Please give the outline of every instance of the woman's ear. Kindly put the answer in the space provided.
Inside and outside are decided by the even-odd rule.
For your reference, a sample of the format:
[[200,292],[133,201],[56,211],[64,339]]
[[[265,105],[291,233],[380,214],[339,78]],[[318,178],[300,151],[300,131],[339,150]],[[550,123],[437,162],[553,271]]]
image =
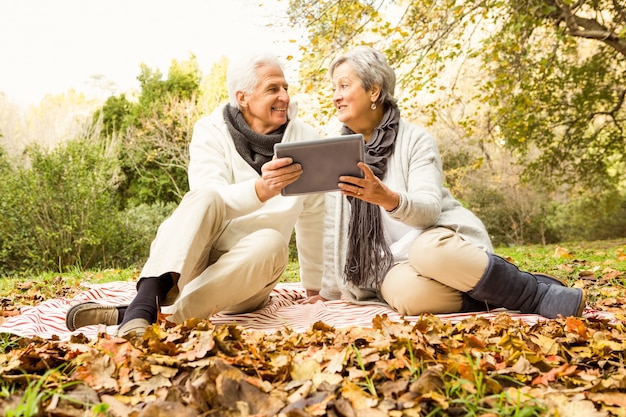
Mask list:
[[379,85],[375,84],[371,87],[370,92],[371,101],[374,103],[378,101],[380,97],[381,88]]

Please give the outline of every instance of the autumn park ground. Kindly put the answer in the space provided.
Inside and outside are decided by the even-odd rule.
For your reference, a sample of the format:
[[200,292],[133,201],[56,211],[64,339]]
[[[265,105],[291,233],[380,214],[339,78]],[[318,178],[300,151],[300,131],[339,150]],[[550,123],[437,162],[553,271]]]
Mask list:
[[[128,341],[103,334],[95,341],[77,335],[67,342],[0,334],[0,416],[156,416],[458,416],[542,416],[585,417],[626,415],[625,319],[626,289],[626,239],[621,240],[498,248],[495,252],[516,263],[521,269],[552,274],[588,291],[588,308],[608,313],[614,319],[562,318],[528,324],[503,313],[489,319],[478,316],[451,323],[427,314],[414,323],[397,323],[377,316],[370,328],[337,329],[319,322],[305,332],[293,332],[287,327],[270,334],[248,331],[237,326],[213,326],[210,321],[192,320],[177,326],[163,320],[149,329],[143,338]],[[1,319],[19,313],[19,307],[33,305],[50,298],[70,297],[82,290],[81,284],[136,279],[136,270],[77,271],[0,278]],[[297,265],[291,264],[284,276],[286,281],[297,280]]]

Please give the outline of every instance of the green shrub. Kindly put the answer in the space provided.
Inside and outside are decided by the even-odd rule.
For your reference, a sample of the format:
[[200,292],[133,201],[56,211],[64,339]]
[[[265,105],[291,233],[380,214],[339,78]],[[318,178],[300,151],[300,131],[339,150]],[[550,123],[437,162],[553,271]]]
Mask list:
[[585,194],[570,200],[567,204],[559,205],[547,219],[552,229],[559,231],[559,238],[563,241],[586,241],[622,238],[626,236],[626,195],[615,190],[605,190],[601,192]]
[[177,203],[169,203],[141,204],[141,205],[129,208],[119,213],[121,220],[125,227],[125,234],[117,247],[118,252],[115,257],[118,263],[122,265],[138,265],[144,263],[149,254],[150,245],[155,236],[159,226],[173,211],[177,207]]
[[30,167],[11,168],[9,164],[0,164],[0,168],[3,178],[0,188],[3,198],[0,204],[0,273],[28,270],[38,272],[56,270],[63,271],[70,267],[90,268],[99,267],[125,267],[145,259],[151,241],[159,224],[171,210],[171,206],[157,204],[152,207],[142,206],[123,210],[117,188],[119,173],[116,145],[95,140],[79,139],[67,142],[50,151],[35,147],[29,149]]

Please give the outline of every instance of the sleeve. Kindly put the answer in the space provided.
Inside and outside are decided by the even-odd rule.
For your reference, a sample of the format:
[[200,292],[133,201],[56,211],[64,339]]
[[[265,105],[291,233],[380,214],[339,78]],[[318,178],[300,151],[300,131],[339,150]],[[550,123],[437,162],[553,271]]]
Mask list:
[[403,136],[399,142],[400,149],[395,149],[399,159],[394,163],[395,174],[400,178],[404,178],[405,184],[404,190],[400,189],[394,190],[400,194],[400,204],[396,209],[388,213],[391,217],[410,226],[420,228],[427,228],[435,225],[441,214],[443,206],[443,169],[437,145],[435,139],[423,129],[406,127],[401,132]]
[[190,144],[190,159],[188,173],[189,186],[191,190],[209,186],[215,188],[223,198],[227,208],[227,219],[237,218],[252,212],[262,207],[263,203],[259,200],[255,190],[255,177],[237,178],[238,172],[245,168],[236,166],[240,158],[243,165],[245,161],[235,154],[234,146],[229,145],[230,139],[225,124],[216,122],[216,116],[221,116],[216,113],[212,116],[203,118],[198,121],[194,127],[192,138]]
[[296,241],[300,270],[300,274],[302,285],[308,290],[313,290],[317,291],[321,290],[323,269],[323,230],[321,226],[324,219],[324,194],[313,194],[307,196],[304,201],[303,209],[295,225]]
[[[343,218],[341,199],[342,197],[340,193],[326,193],[325,198],[324,233],[323,249],[324,257],[323,263],[324,267],[323,272],[322,287],[320,291],[320,295],[327,300],[336,300],[341,298],[341,289],[339,285],[342,278],[343,265],[345,262],[345,255],[344,245],[346,240],[342,234],[342,227],[345,223],[340,220]],[[347,237],[347,230],[344,235]]]

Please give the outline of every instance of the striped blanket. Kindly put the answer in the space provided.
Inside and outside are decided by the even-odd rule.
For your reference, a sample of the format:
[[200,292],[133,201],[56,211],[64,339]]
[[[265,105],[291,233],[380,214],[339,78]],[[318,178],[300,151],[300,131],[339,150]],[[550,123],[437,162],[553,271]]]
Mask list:
[[[298,332],[306,331],[315,323],[320,321],[337,328],[353,326],[371,327],[373,319],[378,315],[386,315],[392,321],[414,321],[419,318],[415,316],[402,316],[387,307],[375,305],[354,305],[341,300],[312,304],[300,304],[296,302],[305,296],[305,289],[299,283],[281,283],[272,292],[269,303],[262,309],[250,313],[233,315],[217,314],[211,317],[211,322],[216,325],[225,324],[237,324],[247,329],[271,332],[281,328],[288,328]],[[72,298],[59,298],[47,300],[35,306],[22,308],[19,315],[7,318],[0,324],[0,333],[10,333],[25,337],[39,337],[49,339],[57,337],[61,340],[68,340],[73,333],[68,330],[65,324],[66,311],[75,304],[87,301],[92,301],[104,304],[128,304],[136,294],[136,282],[114,282],[87,286],[85,291]],[[103,332],[114,334],[117,326],[94,325],[78,329],[74,333],[81,333],[91,339]],[[509,312],[513,316],[531,325],[546,318],[536,315]],[[438,315],[442,319],[458,322],[477,313]],[[584,316],[610,319],[610,317],[600,317],[604,313],[587,309]],[[500,314],[503,310],[496,310],[479,314],[489,318]]]

